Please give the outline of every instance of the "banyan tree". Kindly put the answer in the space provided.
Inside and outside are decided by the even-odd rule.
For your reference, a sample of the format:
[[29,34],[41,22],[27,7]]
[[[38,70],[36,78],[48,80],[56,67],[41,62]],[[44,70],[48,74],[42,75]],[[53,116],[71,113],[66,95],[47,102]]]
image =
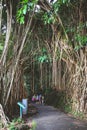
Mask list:
[[8,113],[9,107],[12,108],[12,114],[14,111],[14,107],[17,102],[23,98],[27,97],[30,92],[34,92],[39,89],[54,88],[58,91],[63,91],[66,93],[65,96],[66,102],[70,102],[71,107],[73,111],[80,112],[86,115],[87,113],[87,14],[86,10],[87,8],[87,4],[86,0],[54,0],[53,1],[47,0],[31,0],[33,1],[25,0],[1,0],[0,5],[0,58],[0,102],[3,106],[3,107]]

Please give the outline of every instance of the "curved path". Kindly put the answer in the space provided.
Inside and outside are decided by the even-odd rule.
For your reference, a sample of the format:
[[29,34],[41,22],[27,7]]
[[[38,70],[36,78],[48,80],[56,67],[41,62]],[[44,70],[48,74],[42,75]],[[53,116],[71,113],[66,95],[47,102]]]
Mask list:
[[37,125],[37,126],[36,130],[87,130],[87,123],[85,123],[74,118],[69,116],[66,114],[65,114],[57,109],[51,106],[38,105],[36,103],[35,105],[38,109],[38,114],[37,114],[31,118],[36,121]]

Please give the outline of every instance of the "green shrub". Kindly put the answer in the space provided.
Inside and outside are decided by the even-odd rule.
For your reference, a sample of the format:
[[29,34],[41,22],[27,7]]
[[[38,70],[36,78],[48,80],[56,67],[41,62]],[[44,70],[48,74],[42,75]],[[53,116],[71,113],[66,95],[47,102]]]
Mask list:
[[78,118],[82,119],[84,118],[84,113],[83,112],[73,111],[72,113],[76,118],[80,117]]

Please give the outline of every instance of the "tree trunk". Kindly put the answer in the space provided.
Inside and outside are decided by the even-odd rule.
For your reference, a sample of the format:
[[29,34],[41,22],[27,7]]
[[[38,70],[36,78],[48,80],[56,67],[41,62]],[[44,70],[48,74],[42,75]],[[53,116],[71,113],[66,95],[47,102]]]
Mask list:
[[14,65],[12,69],[11,80],[9,87],[8,92],[6,96],[5,105],[6,106],[10,93],[13,86],[13,83],[15,74],[17,67],[18,64],[20,59],[21,53],[22,53],[25,42],[26,38],[31,26],[32,20],[34,13],[33,13],[31,18],[30,21],[27,22],[26,28],[24,32],[23,33],[24,37],[22,37],[21,41],[19,42],[21,42],[18,53],[15,60],[14,61]]
[[58,79],[56,78],[58,78],[57,74],[58,72],[57,65],[57,61],[55,55],[55,53],[53,58],[53,62],[52,71],[53,69],[52,74],[52,80],[53,88],[54,86],[57,90],[58,88],[57,89],[58,86]]
[[0,2],[0,37],[1,35],[1,29],[2,17],[2,0]]
[[6,70],[6,60],[8,49],[8,45],[11,32],[11,28],[12,14],[12,8],[11,1],[7,2],[6,0],[7,8],[7,28],[5,42],[3,51],[1,56],[0,63],[0,74],[1,72],[0,77],[1,75],[0,79],[1,83],[0,81],[1,95],[1,101],[2,105],[4,105],[4,101],[3,103],[5,92],[6,94],[6,90],[7,86],[6,88],[7,84],[7,80],[6,82],[7,77]]
[[11,28],[12,18],[12,7],[11,0],[9,1],[10,2],[6,1],[7,9],[7,27],[6,36],[5,43],[3,51],[1,58],[1,60],[0,60],[3,66],[4,66],[4,65],[6,61],[7,54],[8,50],[8,45],[11,32]]
[[42,72],[43,68],[42,63],[40,63],[40,88],[43,89],[43,70]]
[[62,82],[61,77],[61,58],[58,62],[58,68],[59,72],[58,79],[59,84],[58,82],[58,87],[61,91],[62,87],[61,80]]
[[[34,77],[35,79],[34,74],[34,62],[33,62],[32,63],[32,85],[33,93],[35,92],[35,88]],[[32,62],[33,60],[33,59],[32,57]]]

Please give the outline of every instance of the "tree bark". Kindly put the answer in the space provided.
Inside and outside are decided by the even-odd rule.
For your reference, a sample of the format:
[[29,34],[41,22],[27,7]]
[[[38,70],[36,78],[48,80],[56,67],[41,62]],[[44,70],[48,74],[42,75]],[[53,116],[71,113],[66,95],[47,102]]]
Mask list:
[[42,73],[43,67],[41,62],[40,65],[40,88],[43,89],[43,71]]
[[24,32],[24,37],[22,38],[21,45],[19,49],[18,54],[16,58],[15,65],[13,67],[11,78],[11,80],[8,91],[6,98],[5,105],[6,106],[8,100],[12,87],[14,79],[15,74],[17,67],[17,66],[19,62],[20,57],[25,43],[26,38],[31,26],[32,20],[34,13],[34,11],[32,15],[32,16],[30,20],[30,22],[29,20],[26,26],[26,28]]
[[5,64],[8,50],[8,45],[11,32],[12,16],[12,7],[11,0],[9,1],[10,2],[6,1],[7,9],[7,27],[6,36],[5,43],[2,55],[0,61],[4,67]]
[[1,35],[1,29],[2,17],[2,0],[0,2],[0,37]]

